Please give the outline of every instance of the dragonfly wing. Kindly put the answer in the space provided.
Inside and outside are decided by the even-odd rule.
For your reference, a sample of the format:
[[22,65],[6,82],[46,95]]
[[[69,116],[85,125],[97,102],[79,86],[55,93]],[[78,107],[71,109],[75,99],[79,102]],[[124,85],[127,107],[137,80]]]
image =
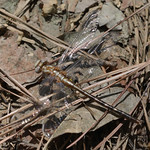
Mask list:
[[[72,33],[70,38],[70,36],[68,37],[70,45],[70,47],[63,53],[62,57],[59,62],[60,65],[61,63],[66,61],[67,58],[72,59],[73,54],[76,52],[76,49],[86,49],[88,46],[92,38],[96,36],[95,32],[96,34],[97,30],[98,32],[99,35],[99,31],[97,29],[98,27],[99,18],[97,16],[99,15],[95,14],[98,12],[95,10],[89,14],[84,20],[86,20],[86,21],[82,23],[82,25],[78,31],[78,33],[77,31],[74,35],[74,37]],[[71,42],[70,40],[71,37]],[[73,39],[72,37],[73,36]]]
[[73,101],[73,97],[69,95],[73,95],[70,93],[70,89],[64,86],[63,83],[59,83],[55,82],[54,84],[53,82],[53,92],[57,94],[53,96],[52,97],[50,101],[51,101],[51,106],[52,106],[47,112],[47,113],[52,112],[58,110],[63,107],[66,106],[67,110],[66,108],[65,111],[60,111],[58,112],[54,115],[49,117],[43,121],[42,130],[44,134],[45,135],[49,137],[52,135],[55,130],[66,117],[72,110],[72,108],[68,107],[68,104],[72,102]]
[[50,76],[45,77],[42,81],[39,87],[39,93],[41,96],[45,96],[51,94],[52,92],[52,86],[54,81],[54,77],[53,77],[49,75]]

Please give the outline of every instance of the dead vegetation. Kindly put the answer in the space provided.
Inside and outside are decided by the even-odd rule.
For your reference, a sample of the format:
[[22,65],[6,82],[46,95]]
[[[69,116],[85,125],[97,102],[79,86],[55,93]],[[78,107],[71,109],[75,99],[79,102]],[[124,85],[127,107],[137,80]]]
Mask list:
[[[1,7],[0,12],[0,60],[1,64],[0,71],[0,120],[1,124],[0,129],[0,141],[1,149],[54,149],[58,150],[65,149],[95,149],[129,150],[135,149],[137,150],[150,149],[149,135],[150,129],[150,111],[149,106],[150,94],[150,38],[149,31],[150,17],[149,0],[121,0],[114,0],[92,1],[84,0],[80,1],[76,0],[68,0],[64,1],[58,0],[31,0],[7,1],[0,0]],[[36,61],[45,59],[58,69],[63,62],[70,67],[72,64],[77,68],[76,76],[72,70],[71,78],[78,76],[77,86],[83,90],[141,121],[140,125],[110,111],[97,103],[82,95],[77,91],[73,91],[69,88],[64,97],[58,97],[54,91],[57,91],[57,85],[46,84],[41,78],[43,74],[39,76],[35,73],[34,68]],[[65,62],[62,58],[66,59],[72,53],[76,54],[77,63],[73,64],[75,60]],[[38,89],[42,82],[47,87],[51,87],[47,93],[45,88]],[[64,99],[69,100],[66,105]],[[62,74],[67,74],[63,70]],[[85,65],[88,61],[89,66]],[[71,94],[67,94],[68,90]],[[40,93],[45,92],[43,95]]]

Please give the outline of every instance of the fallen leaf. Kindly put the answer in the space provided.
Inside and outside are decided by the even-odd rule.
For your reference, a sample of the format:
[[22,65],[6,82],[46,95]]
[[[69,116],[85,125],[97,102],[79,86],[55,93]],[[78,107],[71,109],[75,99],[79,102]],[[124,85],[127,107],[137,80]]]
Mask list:
[[130,0],[123,0],[121,6],[121,8],[119,9],[123,10],[129,7],[131,2],[133,1]]
[[71,12],[75,12],[76,6],[78,2],[78,0],[70,0],[66,1],[68,2],[68,11]]
[[46,16],[50,14],[56,13],[57,11],[57,7],[58,3],[57,0],[42,0],[43,2],[43,6],[42,11],[43,9],[43,14]]

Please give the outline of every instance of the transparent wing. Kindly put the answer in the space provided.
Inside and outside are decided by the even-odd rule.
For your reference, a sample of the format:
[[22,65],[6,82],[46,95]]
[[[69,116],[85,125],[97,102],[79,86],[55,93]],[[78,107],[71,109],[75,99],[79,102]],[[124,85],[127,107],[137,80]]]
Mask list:
[[[100,53],[101,47],[103,43],[106,39],[106,37],[104,38],[98,39],[95,44],[91,44],[91,39],[101,33],[97,30],[97,25],[98,19],[96,16],[96,12],[93,12],[88,18],[86,22],[83,24],[82,31],[80,31],[78,35],[74,38],[69,49],[66,50],[62,56],[58,64],[59,68],[61,65],[61,70],[65,70],[66,74],[67,72],[67,77],[71,79],[74,83],[80,83],[80,81],[87,79],[91,77],[96,76],[101,73],[101,71],[100,67],[101,63],[98,58],[93,60],[94,56],[96,58],[98,53]],[[71,108],[67,108],[67,103],[71,103],[74,99],[75,101],[75,96],[71,96],[69,95],[73,95],[73,91],[72,91],[61,83],[52,82],[52,80],[50,80],[51,88],[49,88],[50,93],[49,94],[53,93],[57,93],[55,95],[51,97],[50,102],[51,106],[47,113],[52,112],[64,106],[66,106],[67,109],[64,112],[62,111],[58,113],[53,117],[51,117],[47,119],[43,122],[43,131],[46,135],[50,134],[45,130],[49,129],[49,131],[54,129],[53,125],[59,125],[62,121],[67,115],[67,114],[71,112]],[[90,83],[87,83],[83,85],[84,87],[85,85]],[[46,91],[45,89],[43,90],[42,88],[42,91]],[[53,81],[55,81],[52,76]]]
[[86,20],[80,28],[81,28],[75,36],[73,40],[70,43],[70,47],[63,53],[62,57],[59,62],[58,64],[60,64],[65,61],[67,60],[65,59],[72,59],[74,53],[80,49],[87,49],[90,43],[91,39],[95,37],[97,33],[98,35],[99,33],[99,31],[97,29],[98,25],[97,23],[99,19],[98,17],[97,19],[97,15],[96,12],[98,11],[93,11],[92,13],[88,15],[85,19]]

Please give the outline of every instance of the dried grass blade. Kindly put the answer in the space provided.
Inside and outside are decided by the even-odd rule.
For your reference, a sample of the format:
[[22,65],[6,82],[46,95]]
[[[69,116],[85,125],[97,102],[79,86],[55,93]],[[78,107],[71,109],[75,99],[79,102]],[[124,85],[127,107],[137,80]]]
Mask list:
[[25,95],[26,95],[30,98],[32,102],[37,104],[40,105],[41,103],[38,99],[33,96],[27,89],[22,86],[19,82],[9,75],[4,71],[0,68],[0,72],[5,76],[15,85],[22,91],[23,91]]
[[31,107],[32,106],[34,105],[30,104],[27,104],[29,105],[26,105],[8,114],[0,118],[0,122],[1,121],[8,118],[9,117],[10,117],[15,114],[20,112]]
[[125,138],[120,141],[119,142],[113,149],[114,150],[118,150],[127,140],[128,142],[128,135],[127,135],[124,137]]
[[[19,27],[20,25],[22,29],[23,27],[23,29],[28,31],[28,32],[32,31],[30,32],[33,33],[39,36],[40,36],[45,39],[53,43],[54,44],[55,44],[61,47],[66,49],[68,48],[68,44],[67,44],[63,41],[51,35],[48,35],[39,29],[32,26],[28,24],[22,20],[18,17],[17,17],[14,15],[8,12],[3,9],[0,9],[0,16],[8,20],[18,26]],[[17,21],[19,22],[16,22]]]

